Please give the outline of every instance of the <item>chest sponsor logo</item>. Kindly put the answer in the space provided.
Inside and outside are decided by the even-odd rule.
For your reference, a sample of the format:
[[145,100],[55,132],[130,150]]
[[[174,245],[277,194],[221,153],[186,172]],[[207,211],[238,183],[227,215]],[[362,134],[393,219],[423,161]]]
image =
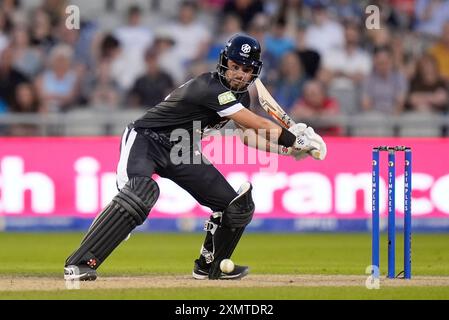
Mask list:
[[223,93],[219,95],[218,96],[218,100],[220,105],[223,105],[233,101],[235,101],[237,100],[233,93],[230,91],[228,91]]

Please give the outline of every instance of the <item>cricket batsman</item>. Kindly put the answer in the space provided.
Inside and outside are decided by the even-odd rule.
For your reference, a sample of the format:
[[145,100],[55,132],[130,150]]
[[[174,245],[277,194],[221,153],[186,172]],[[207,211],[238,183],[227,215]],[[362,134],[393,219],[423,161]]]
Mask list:
[[[247,181],[236,192],[218,170],[206,161],[198,161],[202,156],[199,146],[193,141],[186,143],[172,138],[174,130],[183,130],[193,136],[196,124],[200,123],[199,130],[203,133],[212,128],[218,129],[231,120],[245,133],[240,136],[246,145],[267,151],[276,152],[300,160],[310,155],[309,151],[318,150],[319,160],[324,160],[327,151],[323,139],[305,124],[299,123],[287,129],[250,111],[250,97],[247,88],[260,74],[262,66],[260,45],[256,39],[244,34],[237,34],[232,37],[221,51],[216,71],[203,74],[188,81],[172,92],[160,103],[149,108],[145,115],[128,125],[121,138],[120,155],[117,170],[117,185],[119,192],[95,219],[77,249],[66,259],[63,277],[67,280],[95,280],[98,276],[96,270],[119,244],[138,226],[144,222],[158,199],[159,193],[158,185],[152,178],[153,174],[170,179],[188,192],[201,204],[210,208],[211,214],[204,227],[206,234],[199,256],[194,262],[193,275],[194,279],[240,279],[249,273],[248,266],[235,265],[234,271],[226,273],[220,270],[220,262],[231,257],[247,225],[251,222],[255,208],[251,193],[253,188]],[[178,160],[179,152],[185,161],[172,161],[175,154]]]

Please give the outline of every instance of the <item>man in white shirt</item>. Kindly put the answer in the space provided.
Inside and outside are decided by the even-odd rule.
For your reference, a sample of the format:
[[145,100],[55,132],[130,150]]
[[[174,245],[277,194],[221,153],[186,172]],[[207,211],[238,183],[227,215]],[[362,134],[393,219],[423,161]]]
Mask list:
[[327,9],[323,4],[316,3],[313,7],[313,17],[314,23],[307,27],[305,35],[305,43],[307,48],[314,49],[321,55],[325,54],[329,50],[342,47],[344,43],[344,35],[342,26],[337,22],[333,21],[328,15]]
[[114,63],[113,68],[113,73],[117,75],[117,80],[122,89],[128,90],[139,75],[143,73],[145,69],[144,54],[147,48],[152,45],[154,36],[150,29],[141,25],[141,9],[135,5],[128,8],[127,24],[115,30],[114,34],[120,42],[122,50],[121,54]]
[[320,74],[320,79],[327,84],[331,95],[338,99],[343,108],[343,112],[350,113],[356,109],[359,99],[359,93],[362,81],[370,73],[372,66],[372,58],[369,53],[362,49],[359,45],[359,39],[360,35],[358,26],[355,23],[349,22],[345,24],[344,34],[345,36],[345,43],[344,47],[330,50],[323,55],[323,65]]
[[164,26],[164,29],[170,34],[173,39],[175,44],[174,48],[174,54],[184,67],[184,73],[187,68],[188,63],[198,58],[203,54],[207,54],[208,47],[211,37],[208,28],[197,19],[197,4],[191,1],[183,1],[180,5],[179,13],[177,21]]

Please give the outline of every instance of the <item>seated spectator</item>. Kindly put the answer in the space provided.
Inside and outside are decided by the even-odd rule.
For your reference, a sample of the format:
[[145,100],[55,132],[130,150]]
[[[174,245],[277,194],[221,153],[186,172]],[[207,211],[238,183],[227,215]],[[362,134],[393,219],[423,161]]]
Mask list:
[[40,9],[38,9],[32,13],[30,30],[31,34],[31,45],[36,46],[46,55],[56,43],[56,40],[52,33],[52,28],[50,16],[44,11]]
[[397,22],[399,28],[404,29],[411,30],[415,21],[415,0],[392,0],[390,2],[393,9],[396,14]]
[[319,72],[319,78],[328,88],[331,95],[337,99],[342,107],[342,113],[349,114],[353,112],[359,108],[361,83],[371,70],[372,64],[372,59],[369,53],[361,48],[360,43],[360,33],[358,24],[347,21],[345,24],[344,35],[345,33],[345,44],[343,48],[338,48],[327,51],[323,56],[322,62],[322,67]]
[[449,1],[445,0],[416,0],[415,12],[417,20],[415,24],[415,30],[422,34],[427,35],[433,37],[438,37],[442,35],[443,27],[446,21],[449,21]]
[[339,106],[336,100],[327,96],[323,85],[319,81],[311,80],[306,83],[304,87],[303,98],[299,99],[291,110],[291,115],[297,122],[305,122],[312,126],[321,135],[341,135],[341,128],[337,126],[328,126],[319,122],[318,117],[339,115]]
[[257,14],[262,13],[264,9],[262,0],[237,0],[235,1],[227,1],[223,8],[223,12],[226,14],[234,14],[238,16],[242,22],[243,30],[247,30],[251,21]]
[[144,71],[145,65],[143,57],[146,48],[153,44],[153,35],[152,31],[141,23],[142,11],[140,7],[134,5],[129,7],[127,14],[127,20],[125,25],[121,26],[114,32],[114,36],[117,38],[121,45],[122,50],[115,63],[120,66],[120,77],[116,79],[123,90],[128,90],[140,74]]
[[59,112],[68,110],[73,104],[77,102],[79,89],[78,75],[72,67],[72,63],[73,51],[68,45],[58,45],[50,51],[49,66],[36,80],[36,85],[38,93],[43,105],[43,109],[48,112]]
[[[265,48],[265,43],[266,35],[269,29],[269,19],[266,15],[261,13],[256,15],[253,19],[249,25],[247,30],[248,34],[258,40],[261,46],[261,48]],[[275,58],[273,54],[266,50],[262,50],[261,57],[263,62],[263,66],[260,77],[267,83],[277,78],[279,60]]]
[[315,78],[316,75],[320,67],[321,61],[322,60],[320,54],[316,50],[308,48],[305,43],[305,36],[306,26],[303,24],[298,24],[296,31],[295,48],[296,52],[301,60],[302,66],[306,74],[310,78]]
[[14,92],[16,91],[16,87],[21,83],[29,81],[23,73],[19,71],[13,66],[14,56],[14,52],[11,47],[7,47],[2,51],[0,51],[0,105],[3,110],[8,109],[12,104],[14,97]]
[[29,77],[33,77],[37,75],[38,71],[39,73],[43,67],[43,53],[30,45],[29,35],[26,29],[22,27],[16,27],[13,32],[11,45],[13,49],[14,53],[14,66],[20,71]]
[[393,57],[390,49],[385,47],[375,49],[374,57],[373,70],[364,80],[362,87],[362,109],[365,111],[370,111],[372,110],[382,112],[386,114],[399,114],[403,111],[408,85],[406,79],[403,74],[393,68]]
[[171,34],[165,29],[160,29],[156,31],[154,44],[153,48],[157,51],[158,57],[158,63],[161,69],[168,74],[174,81],[176,86],[178,86],[185,82],[186,74],[185,66],[182,61],[179,57],[176,51],[175,46],[175,41]]
[[360,37],[359,27],[353,23],[346,23],[344,31],[345,37],[345,43],[344,47],[327,51],[323,57],[323,71],[328,74],[330,85],[343,86],[353,88],[361,83],[365,76],[370,72],[372,65],[371,56],[361,48],[359,43]]
[[139,106],[152,107],[163,100],[170,92],[173,89],[174,85],[172,78],[166,73],[160,70],[158,63],[158,52],[153,48],[149,48],[145,54],[146,68],[146,73],[137,79],[129,93],[128,103],[132,106]]
[[195,1],[185,0],[180,3],[177,20],[162,26],[174,41],[173,54],[172,52],[173,57],[182,68],[181,70],[184,74],[184,80],[188,67],[189,63],[198,59],[202,59],[207,56],[209,45],[212,37],[210,31],[206,25],[198,16],[199,12],[197,3]]
[[304,84],[307,79],[303,71],[299,57],[295,52],[287,52],[282,58],[278,78],[273,84],[273,95],[276,100],[285,110],[288,113],[296,100],[301,97]]
[[430,55],[425,55],[418,61],[416,73],[411,82],[408,100],[408,108],[413,111],[434,112],[439,112],[446,111],[449,106],[449,96],[446,84],[439,75],[437,63],[434,57]]
[[286,21],[282,16],[274,21],[272,26],[271,33],[266,35],[265,42],[265,48],[264,50],[270,53],[279,61],[283,55],[289,51],[294,50],[294,40],[286,36]]
[[434,56],[437,61],[438,65],[439,71],[444,80],[449,84],[449,21],[444,24],[444,25],[442,34],[439,41],[432,47],[430,48],[429,53]]
[[232,14],[226,14],[221,21],[220,19],[219,26],[218,35],[212,39],[212,43],[209,47],[206,59],[209,62],[216,62],[219,56],[220,52],[223,48],[223,43],[225,43],[234,35],[238,33],[242,32],[241,22],[239,16]]
[[98,37],[96,42],[93,46],[93,51],[95,51],[96,61],[98,63],[105,61],[109,63],[113,63],[120,55],[121,50],[121,44],[119,40],[111,34],[107,33]]
[[89,74],[83,82],[82,86],[84,99],[94,108],[99,109],[111,110],[118,109],[121,101],[121,94],[122,92],[117,82],[111,77],[111,67],[109,62],[105,61],[100,62],[93,74]]
[[[35,114],[41,111],[41,106],[36,92],[32,84],[28,82],[23,82],[17,86],[14,95],[14,99],[10,109],[11,113],[31,114]],[[33,124],[15,124],[9,126],[9,134],[13,136],[34,136],[39,134],[39,129],[37,125]]]
[[325,54],[329,50],[342,47],[344,43],[344,34],[343,29],[340,23],[330,18],[328,14],[328,10],[324,4],[318,2],[312,5],[313,11],[313,23],[307,27],[305,35],[305,43],[308,48],[315,50],[321,55]]
[[10,27],[11,27],[11,23],[8,18],[7,14],[0,8],[0,52],[5,48],[8,46],[9,42],[8,35]]
[[331,15],[339,20],[345,20],[349,19],[360,22],[362,19],[364,14],[359,1],[355,0],[337,0],[335,1],[330,1],[329,6],[329,10]]

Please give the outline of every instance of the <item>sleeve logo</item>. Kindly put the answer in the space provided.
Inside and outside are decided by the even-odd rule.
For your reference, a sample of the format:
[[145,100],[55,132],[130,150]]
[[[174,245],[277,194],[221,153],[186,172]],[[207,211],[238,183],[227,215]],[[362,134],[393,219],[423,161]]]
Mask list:
[[233,101],[237,100],[233,93],[231,91],[227,91],[227,92],[222,93],[219,95],[218,96],[218,100],[220,105],[223,105]]

